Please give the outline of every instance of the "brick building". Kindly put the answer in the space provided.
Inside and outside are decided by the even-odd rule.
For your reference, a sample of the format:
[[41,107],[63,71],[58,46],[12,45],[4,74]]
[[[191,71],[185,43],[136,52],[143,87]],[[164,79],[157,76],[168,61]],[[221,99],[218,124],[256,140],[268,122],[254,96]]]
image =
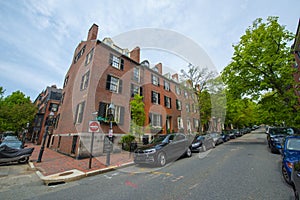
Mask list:
[[[87,156],[87,150],[91,136],[88,132],[88,127],[89,121],[93,120],[97,117],[100,122],[100,133],[96,134],[96,144],[93,152],[102,151],[102,142],[109,129],[108,108],[111,103],[115,105],[114,114],[113,132],[117,137],[120,134],[129,133],[130,127],[130,109],[129,102],[135,94],[140,94],[143,98],[145,106],[146,119],[145,126],[145,134],[150,135],[158,133],[179,132],[189,133],[198,131],[199,117],[195,104],[195,96],[190,92],[188,84],[180,84],[178,78],[178,74],[163,74],[163,67],[160,62],[151,68],[149,61],[144,61],[140,62],[140,48],[137,47],[130,51],[119,47],[109,38],[106,38],[101,41],[97,39],[98,31],[98,26],[94,23],[88,33],[87,40],[80,42],[75,50],[73,61],[65,77],[62,95],[61,105],[58,112],[53,136],[51,142],[51,147],[56,150],[78,158]],[[97,110],[97,116],[93,115]]]
[[[296,32],[296,34],[294,42],[292,46],[292,53],[293,53],[295,58],[295,62],[293,68],[294,66],[297,70],[297,73],[294,74],[294,78],[296,82],[300,82],[300,50],[300,18],[298,24]],[[298,100],[300,104],[300,91],[299,84],[298,85],[296,88],[296,92],[299,97]]]
[[[55,117],[57,114],[62,95],[62,89],[58,89],[55,85],[50,86],[52,87],[48,87],[38,95],[34,102],[34,105],[36,105],[38,109],[38,111],[35,117],[33,125],[33,131],[31,135],[31,141],[36,143],[37,144],[41,144],[45,131],[45,127],[47,119],[51,111],[53,112]],[[49,142],[52,134],[52,129],[50,129],[48,139]],[[48,141],[46,144],[48,148],[50,146],[49,145]]]

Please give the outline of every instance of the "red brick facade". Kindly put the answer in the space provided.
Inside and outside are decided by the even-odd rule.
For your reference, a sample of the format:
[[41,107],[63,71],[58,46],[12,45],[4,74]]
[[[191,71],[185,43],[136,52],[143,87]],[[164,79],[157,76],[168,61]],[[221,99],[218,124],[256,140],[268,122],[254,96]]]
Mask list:
[[[109,127],[107,119],[108,105],[112,103],[115,105],[115,116],[113,130],[114,134],[129,133],[130,127],[130,108],[129,103],[132,98],[132,92],[134,88],[142,95],[145,106],[146,120],[145,127],[153,127],[151,128],[145,128],[145,134],[152,134],[155,126],[156,132],[162,133],[183,131],[185,133],[198,131],[195,123],[200,117],[194,108],[195,102],[192,94],[178,82],[178,75],[168,76],[162,74],[163,68],[161,63],[157,64],[154,68],[150,68],[145,61],[140,64],[140,50],[138,46],[130,52],[116,46],[111,40],[107,38],[102,41],[97,40],[98,26],[94,24],[90,29],[88,34],[87,41],[82,41],[77,47],[74,53],[73,61],[66,75],[63,90],[63,96],[60,107],[56,126],[51,143],[53,148],[63,153],[77,157],[85,156],[81,152],[86,152],[86,148],[82,140],[89,137],[88,128],[89,121],[94,120],[96,116],[92,114],[97,111],[100,118],[100,133],[96,135],[100,142],[103,135],[108,133]],[[181,101],[181,109],[178,109],[178,105],[177,101]],[[180,93],[176,94],[176,87],[180,88]],[[182,127],[177,127],[179,123]],[[160,126],[161,130],[157,130]]]

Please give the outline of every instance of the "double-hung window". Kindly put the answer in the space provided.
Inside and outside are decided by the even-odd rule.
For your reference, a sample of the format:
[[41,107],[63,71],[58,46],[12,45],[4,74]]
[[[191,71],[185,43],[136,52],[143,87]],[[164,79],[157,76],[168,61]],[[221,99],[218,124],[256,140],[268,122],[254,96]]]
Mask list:
[[160,93],[159,93],[152,91],[151,97],[152,103],[156,104],[160,104]]
[[78,104],[77,104],[75,116],[75,124],[78,124],[82,122],[83,118],[84,109],[85,105],[85,101],[82,102]]
[[137,94],[141,95],[140,96],[144,95],[142,93],[142,87],[139,86],[134,84],[131,84],[131,92],[130,90],[131,94],[131,97],[133,97]]
[[166,91],[170,91],[170,82],[164,80],[164,88]]
[[89,77],[90,71],[89,71],[85,73],[82,77],[81,83],[80,90],[84,90],[88,87]]
[[120,80],[120,79],[110,75],[108,75],[107,78],[106,85],[106,89],[116,93],[122,93],[122,80]]
[[152,127],[158,127],[156,128],[160,127],[161,129],[162,125],[162,115],[154,113],[149,113],[149,117],[150,123]]
[[110,54],[110,59],[109,61],[111,66],[113,66],[115,68],[122,70],[124,70],[124,60],[122,58],[115,56],[117,55]]
[[91,50],[86,56],[85,66],[86,65],[88,65],[91,61],[93,56],[94,50],[94,48],[92,49]]
[[133,71],[133,75],[132,80],[133,80],[138,83],[140,82],[140,69],[138,67],[134,67]]
[[164,96],[165,105],[167,108],[171,108],[171,98],[170,97]]
[[159,77],[153,74],[152,74],[151,78],[152,76],[151,80],[152,78],[152,84],[157,86],[161,85],[159,83]]

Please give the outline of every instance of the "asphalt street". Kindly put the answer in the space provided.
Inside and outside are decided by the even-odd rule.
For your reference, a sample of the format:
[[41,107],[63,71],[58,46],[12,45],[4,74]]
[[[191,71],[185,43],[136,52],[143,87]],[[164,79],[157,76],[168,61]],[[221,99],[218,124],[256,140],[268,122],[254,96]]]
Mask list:
[[[0,196],[6,199],[101,199],[107,200],[112,199],[194,199],[216,200],[220,199],[237,200],[243,199],[268,200],[286,200],[293,199],[293,191],[283,180],[280,169],[280,163],[281,155],[277,154],[271,154],[267,146],[265,134],[254,132],[228,142],[206,152],[194,154],[191,158],[183,158],[176,161],[163,168],[148,167],[142,166],[132,166],[111,172],[90,177],[85,178],[81,180],[51,187],[40,185],[39,181],[35,181],[23,184],[22,187],[11,187],[12,190],[1,190]],[[19,192],[14,193],[14,189]]]

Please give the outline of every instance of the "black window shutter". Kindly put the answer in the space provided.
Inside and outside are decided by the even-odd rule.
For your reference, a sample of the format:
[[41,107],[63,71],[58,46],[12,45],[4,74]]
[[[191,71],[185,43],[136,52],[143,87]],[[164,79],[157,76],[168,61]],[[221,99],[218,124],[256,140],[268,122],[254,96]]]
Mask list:
[[103,102],[100,102],[99,106],[98,115],[100,117],[105,118],[106,114],[106,106],[107,104]]
[[163,86],[165,90],[166,88],[166,81],[164,79],[163,83],[164,81],[164,85]]
[[168,97],[164,96],[164,106],[167,106],[167,104],[166,101],[167,103],[167,98]]
[[154,97],[154,93],[155,92],[151,91],[151,102],[154,103],[155,101]]
[[160,80],[158,76],[157,78],[158,82],[158,86],[160,86]]
[[109,75],[107,75],[106,88],[108,90],[110,90],[111,76]]
[[131,97],[134,97],[134,86],[135,85],[131,84],[131,88],[130,91]]
[[124,68],[124,60],[120,58],[120,68],[123,72]]
[[152,115],[154,114],[150,113],[149,114],[149,122],[151,125],[152,121],[153,116]]
[[113,59],[113,54],[110,54],[109,62],[109,66],[110,64],[112,67]]
[[160,125],[162,128],[162,115],[159,115],[160,119]]
[[153,74],[151,74],[151,82],[153,85]]
[[118,93],[121,94],[122,92],[122,81],[123,80],[119,79],[119,88]]
[[158,93],[158,104],[160,104],[160,93]]
[[140,96],[143,96],[143,89],[144,88],[140,87]]
[[171,98],[169,98],[170,104],[169,108],[172,108],[172,103]]
[[120,120],[119,124],[122,125],[123,125],[124,121],[124,112],[125,114],[124,110],[125,111],[124,107],[120,107]]
[[82,78],[80,88],[81,91],[83,89],[84,79],[85,75],[83,75]]

